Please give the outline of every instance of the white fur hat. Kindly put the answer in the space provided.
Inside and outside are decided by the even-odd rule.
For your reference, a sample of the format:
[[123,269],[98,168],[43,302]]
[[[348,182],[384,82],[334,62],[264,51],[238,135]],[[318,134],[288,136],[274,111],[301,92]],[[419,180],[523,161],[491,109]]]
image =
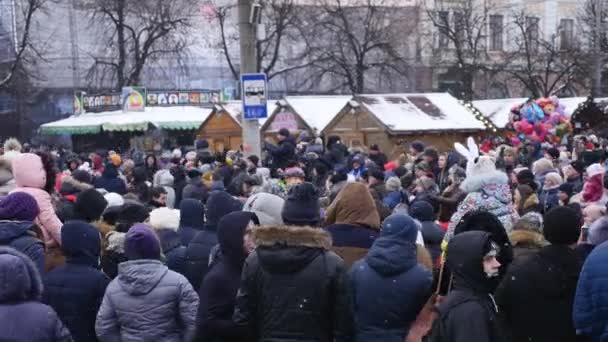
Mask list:
[[149,220],[150,226],[155,229],[170,229],[175,231],[179,228],[180,216],[180,211],[176,209],[172,209],[163,207],[152,210],[150,213]]
[[459,143],[455,143],[454,146],[457,152],[467,159],[467,164],[466,171],[467,177],[486,174],[496,171],[495,163],[494,159],[488,156],[480,156],[478,147],[473,138],[469,137],[467,140],[467,148]]
[[592,177],[598,174],[602,174],[606,172],[606,169],[600,164],[598,163],[590,165],[586,170],[587,174],[588,177]]
[[182,151],[179,149],[177,148],[172,151],[172,157],[174,158],[178,158],[178,159],[182,157]]
[[104,195],[104,197],[108,203],[107,208],[114,207],[122,206],[124,203],[124,198],[120,195],[117,193],[108,193]]

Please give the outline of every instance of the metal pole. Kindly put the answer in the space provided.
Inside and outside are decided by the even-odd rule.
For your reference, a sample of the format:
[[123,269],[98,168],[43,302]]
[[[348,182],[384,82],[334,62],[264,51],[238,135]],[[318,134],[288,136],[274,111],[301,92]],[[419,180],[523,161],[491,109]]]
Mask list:
[[602,25],[603,0],[596,0],[596,11],[594,39],[594,50],[595,54],[594,63],[594,71],[593,84],[592,95],[596,98],[601,97],[601,85],[603,60],[602,55],[601,47]]
[[[249,22],[252,0],[238,0],[238,12],[240,43],[240,70],[241,74],[248,73],[254,73],[258,71],[256,51],[256,26]],[[244,150],[246,156],[254,154],[260,157],[261,153],[261,140],[258,120],[246,120],[242,119],[242,138],[243,146],[249,146]]]

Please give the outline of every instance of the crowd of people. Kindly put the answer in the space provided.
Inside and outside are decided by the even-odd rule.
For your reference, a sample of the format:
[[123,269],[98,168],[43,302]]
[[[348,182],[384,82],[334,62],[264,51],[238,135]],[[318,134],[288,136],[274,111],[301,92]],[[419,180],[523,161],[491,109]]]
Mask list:
[[608,214],[607,143],[592,135],[575,137],[569,145],[544,145],[534,141],[512,146],[494,141],[457,143],[452,151],[440,151],[419,141],[411,142],[403,152],[388,156],[377,146],[349,148],[333,135],[324,140],[280,129],[275,142],[264,142],[264,158],[235,151],[212,151],[204,139],[197,140],[193,147],[146,155],[140,151],[98,151],[84,155],[50,148],[23,146],[13,138],[5,142],[0,163],[0,341],[409,341],[448,342],[541,341],[603,341],[608,339]]

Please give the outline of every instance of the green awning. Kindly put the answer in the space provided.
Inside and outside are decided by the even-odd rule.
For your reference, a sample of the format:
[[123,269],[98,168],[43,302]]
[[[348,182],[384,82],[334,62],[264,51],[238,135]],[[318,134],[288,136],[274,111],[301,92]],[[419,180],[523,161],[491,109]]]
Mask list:
[[56,135],[63,134],[72,134],[76,135],[93,134],[98,134],[101,130],[101,125],[93,125],[89,126],[40,126],[40,134],[47,134],[51,135],[52,134]]
[[145,131],[149,128],[149,123],[147,122],[142,122],[138,123],[122,123],[118,124],[110,123],[104,123],[102,126],[104,131],[113,131],[126,132],[141,131]]
[[167,122],[161,122],[155,123],[155,126],[162,129],[171,130],[195,130],[199,128],[201,124],[201,121],[172,121]]

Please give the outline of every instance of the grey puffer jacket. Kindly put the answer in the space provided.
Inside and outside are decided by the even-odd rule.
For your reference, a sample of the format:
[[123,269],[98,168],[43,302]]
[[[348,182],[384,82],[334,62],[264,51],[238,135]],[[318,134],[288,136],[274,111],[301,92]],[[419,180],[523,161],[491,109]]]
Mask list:
[[158,260],[133,260],[119,264],[118,277],[111,282],[107,289],[96,320],[95,330],[101,342],[110,341],[161,341],[172,342],[191,341],[195,331],[195,321],[199,300],[197,294],[184,276],[170,270]]

